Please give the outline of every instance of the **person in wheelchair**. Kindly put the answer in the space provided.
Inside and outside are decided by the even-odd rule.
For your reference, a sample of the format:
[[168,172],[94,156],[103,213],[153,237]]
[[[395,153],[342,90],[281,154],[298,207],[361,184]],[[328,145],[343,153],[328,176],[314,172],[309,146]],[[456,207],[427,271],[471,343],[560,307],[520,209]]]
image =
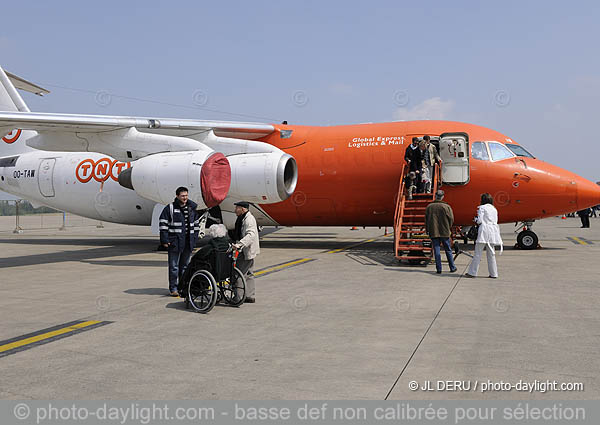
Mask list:
[[209,227],[206,235],[210,238],[208,243],[202,247],[195,253],[191,259],[187,269],[179,283],[178,290],[180,297],[185,298],[187,291],[187,284],[190,278],[195,271],[201,269],[206,269],[213,270],[217,265],[216,257],[218,253],[227,253],[230,248],[231,244],[226,227],[222,224],[214,224]]

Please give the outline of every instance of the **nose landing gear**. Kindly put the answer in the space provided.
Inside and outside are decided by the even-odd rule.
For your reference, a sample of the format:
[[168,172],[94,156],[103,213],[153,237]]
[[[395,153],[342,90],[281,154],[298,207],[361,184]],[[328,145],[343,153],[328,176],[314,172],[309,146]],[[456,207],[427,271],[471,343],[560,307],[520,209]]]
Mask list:
[[518,231],[517,239],[517,243],[514,247],[526,250],[530,250],[540,248],[538,236],[531,229],[533,225],[533,221],[526,221],[524,222],[518,223],[517,222],[515,226],[519,228],[514,232],[517,233]]

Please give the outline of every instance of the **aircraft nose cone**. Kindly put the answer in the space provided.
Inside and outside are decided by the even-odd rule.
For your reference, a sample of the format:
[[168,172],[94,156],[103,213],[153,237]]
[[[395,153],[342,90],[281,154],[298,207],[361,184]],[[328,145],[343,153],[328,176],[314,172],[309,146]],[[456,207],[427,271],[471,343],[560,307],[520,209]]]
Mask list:
[[596,205],[600,205],[600,185],[594,183],[588,180],[580,179],[577,183],[577,206],[579,210],[591,207]]

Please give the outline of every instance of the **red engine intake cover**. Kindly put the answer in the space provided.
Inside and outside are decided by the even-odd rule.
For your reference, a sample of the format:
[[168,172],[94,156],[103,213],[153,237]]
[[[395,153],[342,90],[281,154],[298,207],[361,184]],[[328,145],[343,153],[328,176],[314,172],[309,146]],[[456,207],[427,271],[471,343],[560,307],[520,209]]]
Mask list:
[[231,170],[229,162],[225,156],[221,153],[214,153],[202,164],[200,179],[203,200],[209,208],[219,205],[227,196],[231,182]]

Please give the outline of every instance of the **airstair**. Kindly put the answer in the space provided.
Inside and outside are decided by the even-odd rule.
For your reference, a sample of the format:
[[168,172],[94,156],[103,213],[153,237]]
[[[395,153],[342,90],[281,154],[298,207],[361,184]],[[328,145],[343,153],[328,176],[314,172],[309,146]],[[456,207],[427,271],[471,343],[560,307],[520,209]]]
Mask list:
[[435,198],[435,193],[438,187],[439,166],[435,163],[434,170],[434,175],[431,193],[414,193],[411,199],[407,196],[405,185],[405,178],[408,173],[408,166],[404,165],[402,170],[395,211],[394,226],[394,246],[396,259],[407,262],[412,265],[423,264],[428,264],[432,258],[432,251],[431,242],[425,230],[425,209]]

